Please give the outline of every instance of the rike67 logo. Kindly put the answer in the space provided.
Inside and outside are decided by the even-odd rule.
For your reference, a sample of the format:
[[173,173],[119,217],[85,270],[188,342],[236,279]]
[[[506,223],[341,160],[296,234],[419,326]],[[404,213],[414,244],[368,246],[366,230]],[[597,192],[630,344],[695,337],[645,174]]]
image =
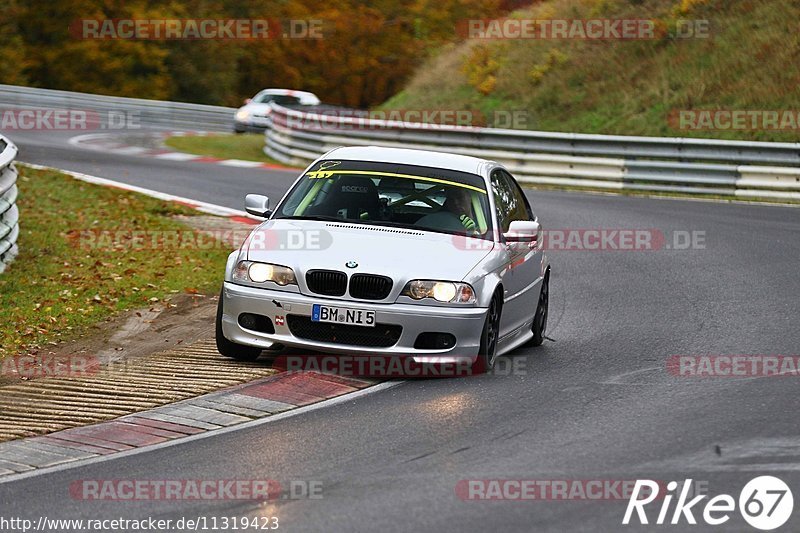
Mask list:
[[[689,500],[692,480],[688,478],[681,486],[675,481],[668,482],[665,494],[658,489],[664,485],[651,480],[637,480],[630,498],[622,523],[623,525],[636,524],[636,520],[643,525],[653,523],[658,525],[669,524],[676,525],[681,523],[693,525],[698,524],[696,514],[708,525],[716,526],[727,523],[738,507],[738,511],[749,525],[757,529],[766,531],[775,529],[786,523],[793,511],[793,495],[787,484],[777,477],[769,476],[760,476],[749,481],[740,492],[737,503],[733,496],[725,494],[718,495],[701,504],[709,496],[698,495]],[[649,516],[644,508],[658,499],[662,502],[656,519],[652,523],[653,515]],[[675,507],[671,509],[675,496],[677,496]],[[680,494],[676,491],[680,486]]]

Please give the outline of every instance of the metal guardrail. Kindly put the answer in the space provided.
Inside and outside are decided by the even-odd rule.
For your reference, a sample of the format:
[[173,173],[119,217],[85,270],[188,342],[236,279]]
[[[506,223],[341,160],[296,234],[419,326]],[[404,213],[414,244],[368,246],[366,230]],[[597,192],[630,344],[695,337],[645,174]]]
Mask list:
[[[205,105],[99,95],[0,84],[0,111],[37,109],[52,110],[77,110],[96,114],[98,128],[109,127],[109,117],[123,115],[126,127],[149,126],[186,129],[201,129],[209,131],[232,131],[234,108]],[[17,171],[13,163],[17,153],[17,147],[6,138],[0,135],[0,204],[0,273],[18,254],[17,238],[19,233],[19,213],[15,202],[17,195]]]
[[0,134],[0,273],[2,273],[18,253],[17,239],[19,234],[19,213],[16,201],[18,192],[16,183],[18,175],[14,162],[18,152],[16,146]]
[[200,129],[210,131],[232,131],[235,108],[165,101],[109,96],[45,89],[0,84],[0,109],[7,108],[73,110],[92,111],[107,117],[109,113],[125,113],[134,120],[134,124],[179,129]]
[[[372,120],[350,116],[338,116],[336,109],[308,112],[272,104],[271,124],[266,133],[265,153],[287,164],[305,164],[334,147],[345,145],[378,145],[428,149],[494,159],[506,165],[522,182],[559,186],[578,186],[614,190],[635,190],[800,199],[800,143],[772,143],[703,139],[612,136],[429,125],[394,121]],[[0,108],[85,110],[100,113],[133,113],[141,125],[171,128],[231,131],[234,108],[98,95],[0,84]]]
[[631,190],[788,199],[800,200],[800,143],[773,143],[704,139],[613,136],[430,125],[303,112],[273,104],[269,127],[266,132],[264,153],[286,164],[304,165],[331,149],[343,145],[374,145],[423,149],[468,155],[495,160],[504,164],[521,182],[555,186],[575,186],[613,190]]

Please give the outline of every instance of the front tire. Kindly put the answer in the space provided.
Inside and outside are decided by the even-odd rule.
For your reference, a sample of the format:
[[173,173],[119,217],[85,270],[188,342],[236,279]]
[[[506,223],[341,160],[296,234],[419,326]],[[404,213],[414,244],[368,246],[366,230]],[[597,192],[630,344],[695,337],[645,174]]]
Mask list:
[[230,341],[224,336],[222,328],[223,302],[223,295],[221,291],[217,308],[215,333],[216,345],[219,352],[223,356],[243,361],[254,361],[258,358],[262,351],[260,348],[242,345]]
[[474,368],[477,372],[482,373],[490,371],[494,366],[499,335],[500,320],[502,309],[502,303],[498,294],[495,294],[492,298],[487,313],[480,344],[478,356]]
[[546,333],[547,321],[549,310],[549,271],[545,276],[540,292],[537,308],[533,320],[532,329],[533,337],[530,343],[533,346],[539,346],[543,343]]

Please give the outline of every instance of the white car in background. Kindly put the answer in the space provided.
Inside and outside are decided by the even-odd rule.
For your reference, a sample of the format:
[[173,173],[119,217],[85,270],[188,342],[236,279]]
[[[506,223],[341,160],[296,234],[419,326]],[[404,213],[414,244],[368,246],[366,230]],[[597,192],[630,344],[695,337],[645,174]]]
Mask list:
[[280,105],[295,106],[313,106],[320,105],[320,99],[314,94],[309,92],[286,89],[271,88],[262,90],[252,98],[245,100],[245,105],[236,110],[234,121],[234,132],[243,133],[248,131],[261,132],[266,128],[268,116],[271,110],[269,104],[273,102]]

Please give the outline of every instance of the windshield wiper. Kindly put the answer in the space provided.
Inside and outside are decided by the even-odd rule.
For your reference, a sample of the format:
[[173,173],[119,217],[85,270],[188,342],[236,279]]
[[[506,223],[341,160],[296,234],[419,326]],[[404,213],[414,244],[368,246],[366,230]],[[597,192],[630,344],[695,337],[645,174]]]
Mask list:
[[378,221],[372,220],[363,222],[368,223],[375,225],[387,227],[395,227],[409,229],[420,229],[420,227],[413,224],[399,222],[389,221]]

